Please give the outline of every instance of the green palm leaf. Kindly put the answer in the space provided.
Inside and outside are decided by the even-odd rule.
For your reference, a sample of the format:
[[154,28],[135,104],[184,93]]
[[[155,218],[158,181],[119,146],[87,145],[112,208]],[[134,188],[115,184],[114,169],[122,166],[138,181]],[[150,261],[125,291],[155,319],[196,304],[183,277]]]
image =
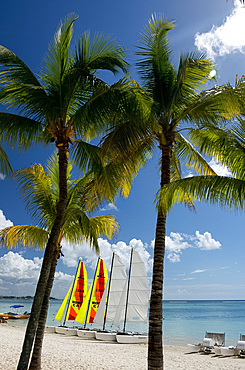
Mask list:
[[10,249],[14,248],[18,248],[19,246],[32,248],[40,250],[44,249],[47,243],[49,235],[48,231],[45,230],[36,226],[24,225],[20,225],[16,226],[13,226],[5,228],[0,231],[0,239],[2,244],[6,246]]

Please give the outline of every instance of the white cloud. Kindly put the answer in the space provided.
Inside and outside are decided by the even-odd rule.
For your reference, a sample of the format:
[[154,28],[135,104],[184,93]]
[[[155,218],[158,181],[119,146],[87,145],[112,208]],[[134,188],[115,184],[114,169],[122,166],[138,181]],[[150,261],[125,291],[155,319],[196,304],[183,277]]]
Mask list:
[[[115,244],[110,243],[109,241],[101,238],[99,238],[98,241],[100,249],[100,256],[104,261],[108,269],[110,269],[111,262],[112,256],[112,252],[115,251],[121,259],[124,264],[128,269],[130,257],[131,247],[132,245],[140,255],[145,264],[148,273],[152,268],[152,259],[150,253],[146,250],[149,248],[148,244],[144,244],[141,240],[133,239],[127,245],[124,241],[120,241]],[[69,267],[75,267],[77,264],[78,258],[81,257],[88,268],[94,269],[96,265],[97,259],[98,257],[94,251],[90,248],[89,243],[85,242],[81,244],[76,246],[68,243],[62,240],[62,252],[65,256],[61,258],[64,264]]]
[[200,270],[202,269],[198,269],[192,272],[191,273],[191,274],[202,273],[208,270],[204,269]]
[[180,257],[184,250],[191,248],[197,248],[201,250],[211,250],[220,249],[221,243],[212,238],[211,233],[205,231],[203,235],[199,231],[195,231],[195,235],[189,235],[182,233],[178,233],[170,232],[170,236],[166,236],[166,252],[168,260],[173,263],[180,262]]
[[180,261],[180,255],[176,253],[169,253],[168,252],[167,257],[171,263],[181,262]]
[[221,26],[217,26],[213,25],[212,29],[208,32],[202,34],[198,33],[195,36],[195,44],[199,51],[205,51],[208,56],[209,57],[214,60],[217,56],[221,56],[235,52],[245,53],[245,8],[241,4],[240,0],[234,0],[235,7],[231,15],[226,18]]
[[108,203],[105,207],[100,209],[100,211],[109,211],[111,210],[118,211],[118,209],[116,205],[112,203]]
[[182,279],[183,281],[194,280],[196,279],[194,278],[193,278],[189,277],[191,278],[186,278]]
[[5,215],[4,215],[2,210],[0,210],[0,230],[5,229],[3,228],[13,226],[13,223],[9,220],[6,219]]
[[209,163],[209,164],[216,173],[217,175],[221,176],[225,176],[229,177],[233,175],[232,174],[230,170],[225,166],[221,165],[218,161],[213,158]]
[[19,296],[26,295],[33,295],[35,291],[35,288],[39,274],[42,260],[36,257],[35,260],[31,260],[23,258],[20,254],[10,251],[1,257],[0,258],[0,278],[3,282],[0,287],[0,295],[15,295]]
[[197,239],[195,242],[196,245],[199,249],[204,250],[213,250],[220,249],[221,245],[222,244],[218,241],[214,240],[209,232],[205,232],[203,235],[198,232],[200,231],[196,231],[196,235]]
[[6,176],[4,174],[0,173],[0,180],[4,180]]
[[[35,256],[33,260],[25,258],[18,253],[10,251],[4,255],[0,259],[0,295],[12,295],[19,296],[34,295],[42,263],[42,259]],[[51,294],[58,298],[63,298],[65,294],[73,279],[73,276],[66,274],[62,272],[56,272],[55,274],[54,285]]]

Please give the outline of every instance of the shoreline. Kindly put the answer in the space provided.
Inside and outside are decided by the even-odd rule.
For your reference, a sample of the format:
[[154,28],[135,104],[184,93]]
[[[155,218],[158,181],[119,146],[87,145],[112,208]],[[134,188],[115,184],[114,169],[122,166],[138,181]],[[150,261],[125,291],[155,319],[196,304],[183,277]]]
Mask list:
[[[118,369],[129,370],[142,370],[147,369],[147,344],[121,344],[109,342],[102,342],[95,340],[85,340],[76,336],[65,336],[53,333],[45,333],[43,348],[42,365],[42,370],[59,370],[63,369],[70,370],[114,370]],[[180,369],[185,370],[207,369],[212,370],[220,369],[225,370],[241,370],[245,368],[245,359],[237,357],[223,357],[212,354],[207,355],[199,353],[190,353],[187,346],[183,344],[179,346],[165,343],[164,348],[164,361],[165,369],[172,370]],[[15,370],[17,365],[20,354],[25,331],[25,328],[20,326],[12,326],[8,324],[0,324],[1,344],[1,370]]]

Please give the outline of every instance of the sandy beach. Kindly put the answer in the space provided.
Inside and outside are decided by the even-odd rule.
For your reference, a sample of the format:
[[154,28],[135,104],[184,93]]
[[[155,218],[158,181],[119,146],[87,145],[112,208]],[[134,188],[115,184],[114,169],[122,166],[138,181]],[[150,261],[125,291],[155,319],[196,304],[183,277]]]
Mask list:
[[[101,342],[94,340],[87,340],[74,336],[63,336],[58,334],[46,333],[45,335],[42,360],[42,369],[65,370],[85,369],[98,370],[111,370],[115,369],[142,370],[147,368],[147,345],[143,344],[135,345],[124,345],[115,343]],[[199,370],[203,369],[216,370],[228,369],[226,370],[245,369],[245,360],[237,357],[220,357],[213,354],[209,355],[205,355],[198,353],[188,353],[188,347],[180,346],[165,345],[164,351],[165,365],[166,370],[186,369],[191,370]],[[8,324],[0,324],[1,351],[0,366],[0,370],[15,370],[20,353],[25,330],[24,327],[11,326]]]

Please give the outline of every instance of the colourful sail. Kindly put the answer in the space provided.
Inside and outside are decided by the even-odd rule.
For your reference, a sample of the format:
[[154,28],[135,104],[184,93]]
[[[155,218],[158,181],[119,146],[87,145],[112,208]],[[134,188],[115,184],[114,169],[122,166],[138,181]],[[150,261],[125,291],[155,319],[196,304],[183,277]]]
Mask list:
[[94,318],[100,302],[107,283],[108,277],[108,275],[106,267],[103,260],[99,259],[93,283],[93,288],[92,290],[88,308],[86,319],[86,323],[93,323]]
[[62,321],[62,319],[66,306],[68,299],[70,295],[71,290],[73,285],[73,283],[72,283],[62,303],[55,317],[55,320],[60,321]]
[[85,323],[85,319],[88,306],[89,302],[90,294],[91,296],[92,283],[91,283],[88,291],[86,296],[85,296],[83,304],[79,311],[77,317],[76,315],[75,321],[76,321],[83,324]]
[[[85,297],[87,293],[87,272],[84,264],[80,259],[74,280],[69,289],[55,317],[56,320],[61,321],[66,308],[67,306],[64,322],[68,320],[75,320],[78,313],[83,304]],[[66,305],[68,301],[68,306]]]
[[76,274],[72,291],[65,320],[75,320],[76,317],[83,303],[85,295],[86,295],[87,291],[87,272],[84,263],[80,260],[79,263]]

